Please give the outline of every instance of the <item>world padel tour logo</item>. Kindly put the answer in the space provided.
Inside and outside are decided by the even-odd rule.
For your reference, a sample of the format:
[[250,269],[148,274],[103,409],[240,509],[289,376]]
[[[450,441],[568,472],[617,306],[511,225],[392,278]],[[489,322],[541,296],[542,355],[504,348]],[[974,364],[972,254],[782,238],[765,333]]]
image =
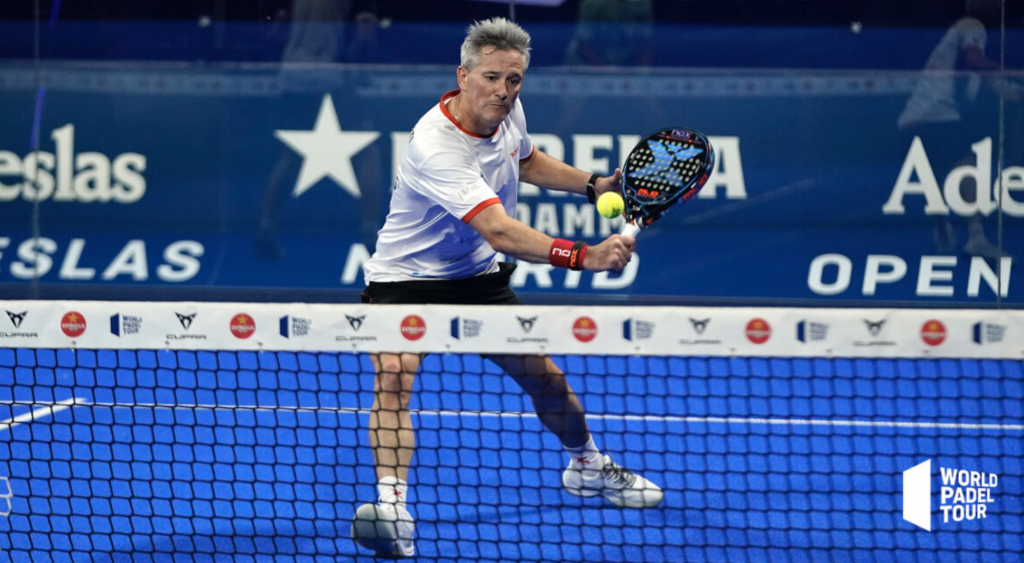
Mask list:
[[[997,474],[978,471],[939,467],[941,482],[939,493],[939,507],[943,524],[986,519],[989,515],[988,506],[995,502],[994,491],[999,486],[1000,480]],[[903,472],[903,519],[928,531],[932,531],[932,481],[931,460],[929,459]]]
[[943,323],[937,320],[929,320],[922,326],[921,335],[923,341],[930,346],[939,346],[946,338],[947,334],[946,329]]
[[828,324],[813,321],[801,320],[797,325],[797,339],[801,342],[806,343],[826,340],[829,328]]
[[758,345],[763,344],[769,340],[771,336],[771,329],[769,323],[763,319],[755,318],[748,323],[746,327],[746,334],[748,339],[753,343]]
[[653,335],[655,323],[637,319],[628,319],[623,322],[623,338],[630,341],[650,339]]
[[401,334],[408,340],[413,341],[418,340],[424,336],[426,332],[426,328],[425,321],[420,317],[416,315],[408,315],[402,321],[400,327]]
[[110,330],[113,335],[119,337],[126,335],[138,334],[141,331],[142,317],[133,315],[126,315],[118,313],[110,317]]
[[452,337],[458,340],[464,338],[474,338],[479,336],[482,330],[483,320],[455,317],[450,320],[450,332]]
[[299,337],[303,337],[308,335],[311,328],[312,321],[311,319],[285,315],[279,319],[279,332],[282,337],[286,338]]
[[232,317],[230,324],[230,329],[235,338],[244,339],[251,337],[254,333],[256,329],[256,325],[254,319],[246,313],[240,313]]
[[578,341],[585,343],[592,341],[597,336],[598,329],[594,320],[585,316],[579,318],[574,322],[572,330],[573,334]]
[[998,343],[1003,341],[1007,328],[1005,325],[982,322],[977,322],[972,327],[972,341],[980,345],[991,343]]
[[83,334],[86,329],[86,321],[80,313],[72,311],[65,314],[62,319],[60,325],[62,331],[69,337],[77,337]]

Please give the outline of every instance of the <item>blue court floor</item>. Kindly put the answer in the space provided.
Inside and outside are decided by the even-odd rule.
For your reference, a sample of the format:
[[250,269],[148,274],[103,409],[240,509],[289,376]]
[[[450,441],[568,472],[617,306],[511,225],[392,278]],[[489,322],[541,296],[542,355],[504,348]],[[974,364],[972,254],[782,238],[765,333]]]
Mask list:
[[[562,492],[559,478],[567,460],[557,440],[543,430],[517,385],[477,355],[431,355],[423,363],[413,404],[418,446],[411,478],[410,510],[417,519],[418,561],[756,563],[882,562],[1018,563],[1024,559],[1024,375],[1021,361],[605,357],[557,357],[587,409],[596,443],[617,461],[661,485],[667,493],[662,507],[644,510],[616,509],[598,499],[580,499]],[[352,354],[236,353],[1,349],[0,354],[0,514],[0,561],[35,562],[93,561],[156,562],[270,561],[293,562],[375,561],[349,539],[349,523],[357,505],[375,500],[374,476],[366,429],[374,375],[369,356]],[[934,498],[931,533],[902,520],[902,472],[930,458],[934,465],[998,474],[986,520],[943,522]],[[938,469],[931,488],[938,494]]]

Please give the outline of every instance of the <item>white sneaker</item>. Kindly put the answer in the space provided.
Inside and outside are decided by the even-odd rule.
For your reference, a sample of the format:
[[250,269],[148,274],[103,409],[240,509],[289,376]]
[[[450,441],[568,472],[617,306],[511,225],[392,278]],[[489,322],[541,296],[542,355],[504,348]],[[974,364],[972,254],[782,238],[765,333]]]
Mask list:
[[605,455],[603,467],[599,470],[576,467],[572,464],[564,471],[562,480],[564,488],[571,494],[583,497],[593,497],[600,494],[616,506],[634,508],[648,508],[658,506],[664,498],[664,492],[656,485],[629,470],[614,463],[609,456]]
[[357,509],[351,527],[351,534],[356,543],[368,549],[375,551],[378,557],[389,559],[402,559],[414,557],[416,553],[414,538],[415,524],[404,503],[386,502],[382,498],[379,504],[364,504]]

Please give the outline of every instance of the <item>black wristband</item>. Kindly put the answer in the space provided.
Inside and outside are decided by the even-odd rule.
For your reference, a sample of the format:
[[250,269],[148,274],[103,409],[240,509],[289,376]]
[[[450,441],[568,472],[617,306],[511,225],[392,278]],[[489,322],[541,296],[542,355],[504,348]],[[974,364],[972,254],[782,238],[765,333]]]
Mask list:
[[576,241],[573,245],[570,252],[569,265],[570,269],[579,271],[583,270],[583,260],[589,245],[582,241]]
[[599,175],[595,173],[589,179],[586,187],[587,191],[587,196],[590,203],[593,204],[595,203],[597,198],[595,189],[596,185]]

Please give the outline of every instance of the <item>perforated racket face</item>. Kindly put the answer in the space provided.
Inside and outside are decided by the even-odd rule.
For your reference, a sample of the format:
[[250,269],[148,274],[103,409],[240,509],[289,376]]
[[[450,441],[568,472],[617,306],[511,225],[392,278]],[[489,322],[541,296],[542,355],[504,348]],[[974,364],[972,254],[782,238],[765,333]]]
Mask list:
[[683,202],[694,196],[703,187],[714,168],[715,157],[713,149],[705,136],[697,131],[681,128],[661,130],[646,137],[635,146],[626,161],[623,179],[623,194],[626,205],[625,214],[627,221],[636,220],[642,226],[646,226]]

